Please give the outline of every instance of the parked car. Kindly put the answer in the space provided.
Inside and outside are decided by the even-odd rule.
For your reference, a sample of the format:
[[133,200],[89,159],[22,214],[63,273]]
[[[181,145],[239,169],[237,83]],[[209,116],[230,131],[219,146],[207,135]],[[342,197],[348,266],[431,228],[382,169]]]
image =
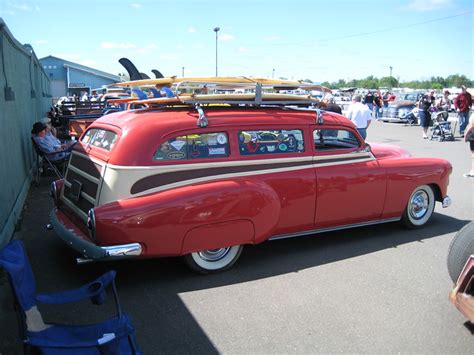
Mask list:
[[474,222],[471,222],[465,226],[456,234],[451,243],[449,248],[447,261],[448,271],[454,283],[454,286],[449,297],[451,301],[466,318],[472,323],[474,323]]
[[285,106],[284,94],[278,94],[280,104],[273,102],[271,107],[254,105],[228,104],[233,97],[229,95],[219,95],[227,105],[207,105],[203,107],[184,104],[120,112],[104,116],[93,122],[81,137],[72,154],[65,178],[52,183],[52,195],[56,205],[51,214],[51,223],[57,234],[71,247],[84,256],[79,261],[181,256],[192,269],[202,273],[222,271],[232,266],[241,254],[244,245],[261,243],[268,240],[292,237],[387,222],[400,221],[408,228],[419,228],[427,224],[433,213],[436,200],[446,207],[450,204],[447,189],[452,166],[444,159],[412,157],[406,150],[395,146],[365,143],[350,120],[336,113]]
[[412,92],[410,93],[401,93],[397,98],[395,102],[389,103],[388,107],[383,108],[381,120],[385,122],[410,122],[410,115],[415,107],[417,103],[424,93],[422,92]]

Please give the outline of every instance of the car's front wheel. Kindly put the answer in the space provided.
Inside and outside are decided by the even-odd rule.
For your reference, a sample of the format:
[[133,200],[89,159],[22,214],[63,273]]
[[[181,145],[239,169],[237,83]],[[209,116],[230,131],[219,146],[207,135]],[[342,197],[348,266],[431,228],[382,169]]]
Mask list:
[[230,268],[238,259],[243,249],[243,245],[238,245],[234,246],[200,251],[185,255],[184,259],[187,265],[193,270],[203,274],[207,274],[220,272]]
[[427,223],[431,217],[433,213],[435,204],[435,199],[433,189],[428,185],[421,185],[414,190],[409,199],[402,218],[402,222],[407,228],[411,229],[415,229],[423,227]]

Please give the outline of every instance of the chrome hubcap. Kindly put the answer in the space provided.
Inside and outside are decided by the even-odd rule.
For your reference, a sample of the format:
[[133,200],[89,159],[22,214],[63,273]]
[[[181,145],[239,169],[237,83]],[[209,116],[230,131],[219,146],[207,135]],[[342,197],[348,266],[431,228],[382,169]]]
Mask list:
[[199,257],[204,260],[206,261],[213,262],[217,261],[225,257],[228,253],[230,249],[230,247],[225,248],[213,249],[198,252]]
[[421,190],[415,193],[412,197],[411,201],[410,202],[410,216],[416,219],[420,219],[421,218],[427,213],[429,204],[429,199],[428,195],[425,191]]

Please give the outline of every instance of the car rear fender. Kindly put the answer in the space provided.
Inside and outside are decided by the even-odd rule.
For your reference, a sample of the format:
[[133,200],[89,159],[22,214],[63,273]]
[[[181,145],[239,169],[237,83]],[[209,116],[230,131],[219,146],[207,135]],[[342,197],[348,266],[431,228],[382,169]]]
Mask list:
[[96,208],[95,215],[97,242],[105,245],[137,242],[142,244],[148,256],[180,255],[191,251],[216,248],[244,243],[258,243],[267,239],[274,231],[279,219],[281,207],[277,193],[269,185],[253,178],[242,177],[185,186],[139,197],[112,202]]

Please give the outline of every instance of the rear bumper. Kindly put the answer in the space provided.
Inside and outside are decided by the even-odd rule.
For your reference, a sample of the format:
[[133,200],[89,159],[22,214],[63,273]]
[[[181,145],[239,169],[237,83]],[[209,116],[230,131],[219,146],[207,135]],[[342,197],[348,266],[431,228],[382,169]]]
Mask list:
[[107,246],[99,246],[93,243],[63,212],[56,208],[54,208],[50,214],[51,225],[58,236],[70,247],[84,256],[84,258],[78,259],[78,262],[96,261],[100,261],[120,259],[140,256],[142,253],[142,248],[139,243],[135,243]]

